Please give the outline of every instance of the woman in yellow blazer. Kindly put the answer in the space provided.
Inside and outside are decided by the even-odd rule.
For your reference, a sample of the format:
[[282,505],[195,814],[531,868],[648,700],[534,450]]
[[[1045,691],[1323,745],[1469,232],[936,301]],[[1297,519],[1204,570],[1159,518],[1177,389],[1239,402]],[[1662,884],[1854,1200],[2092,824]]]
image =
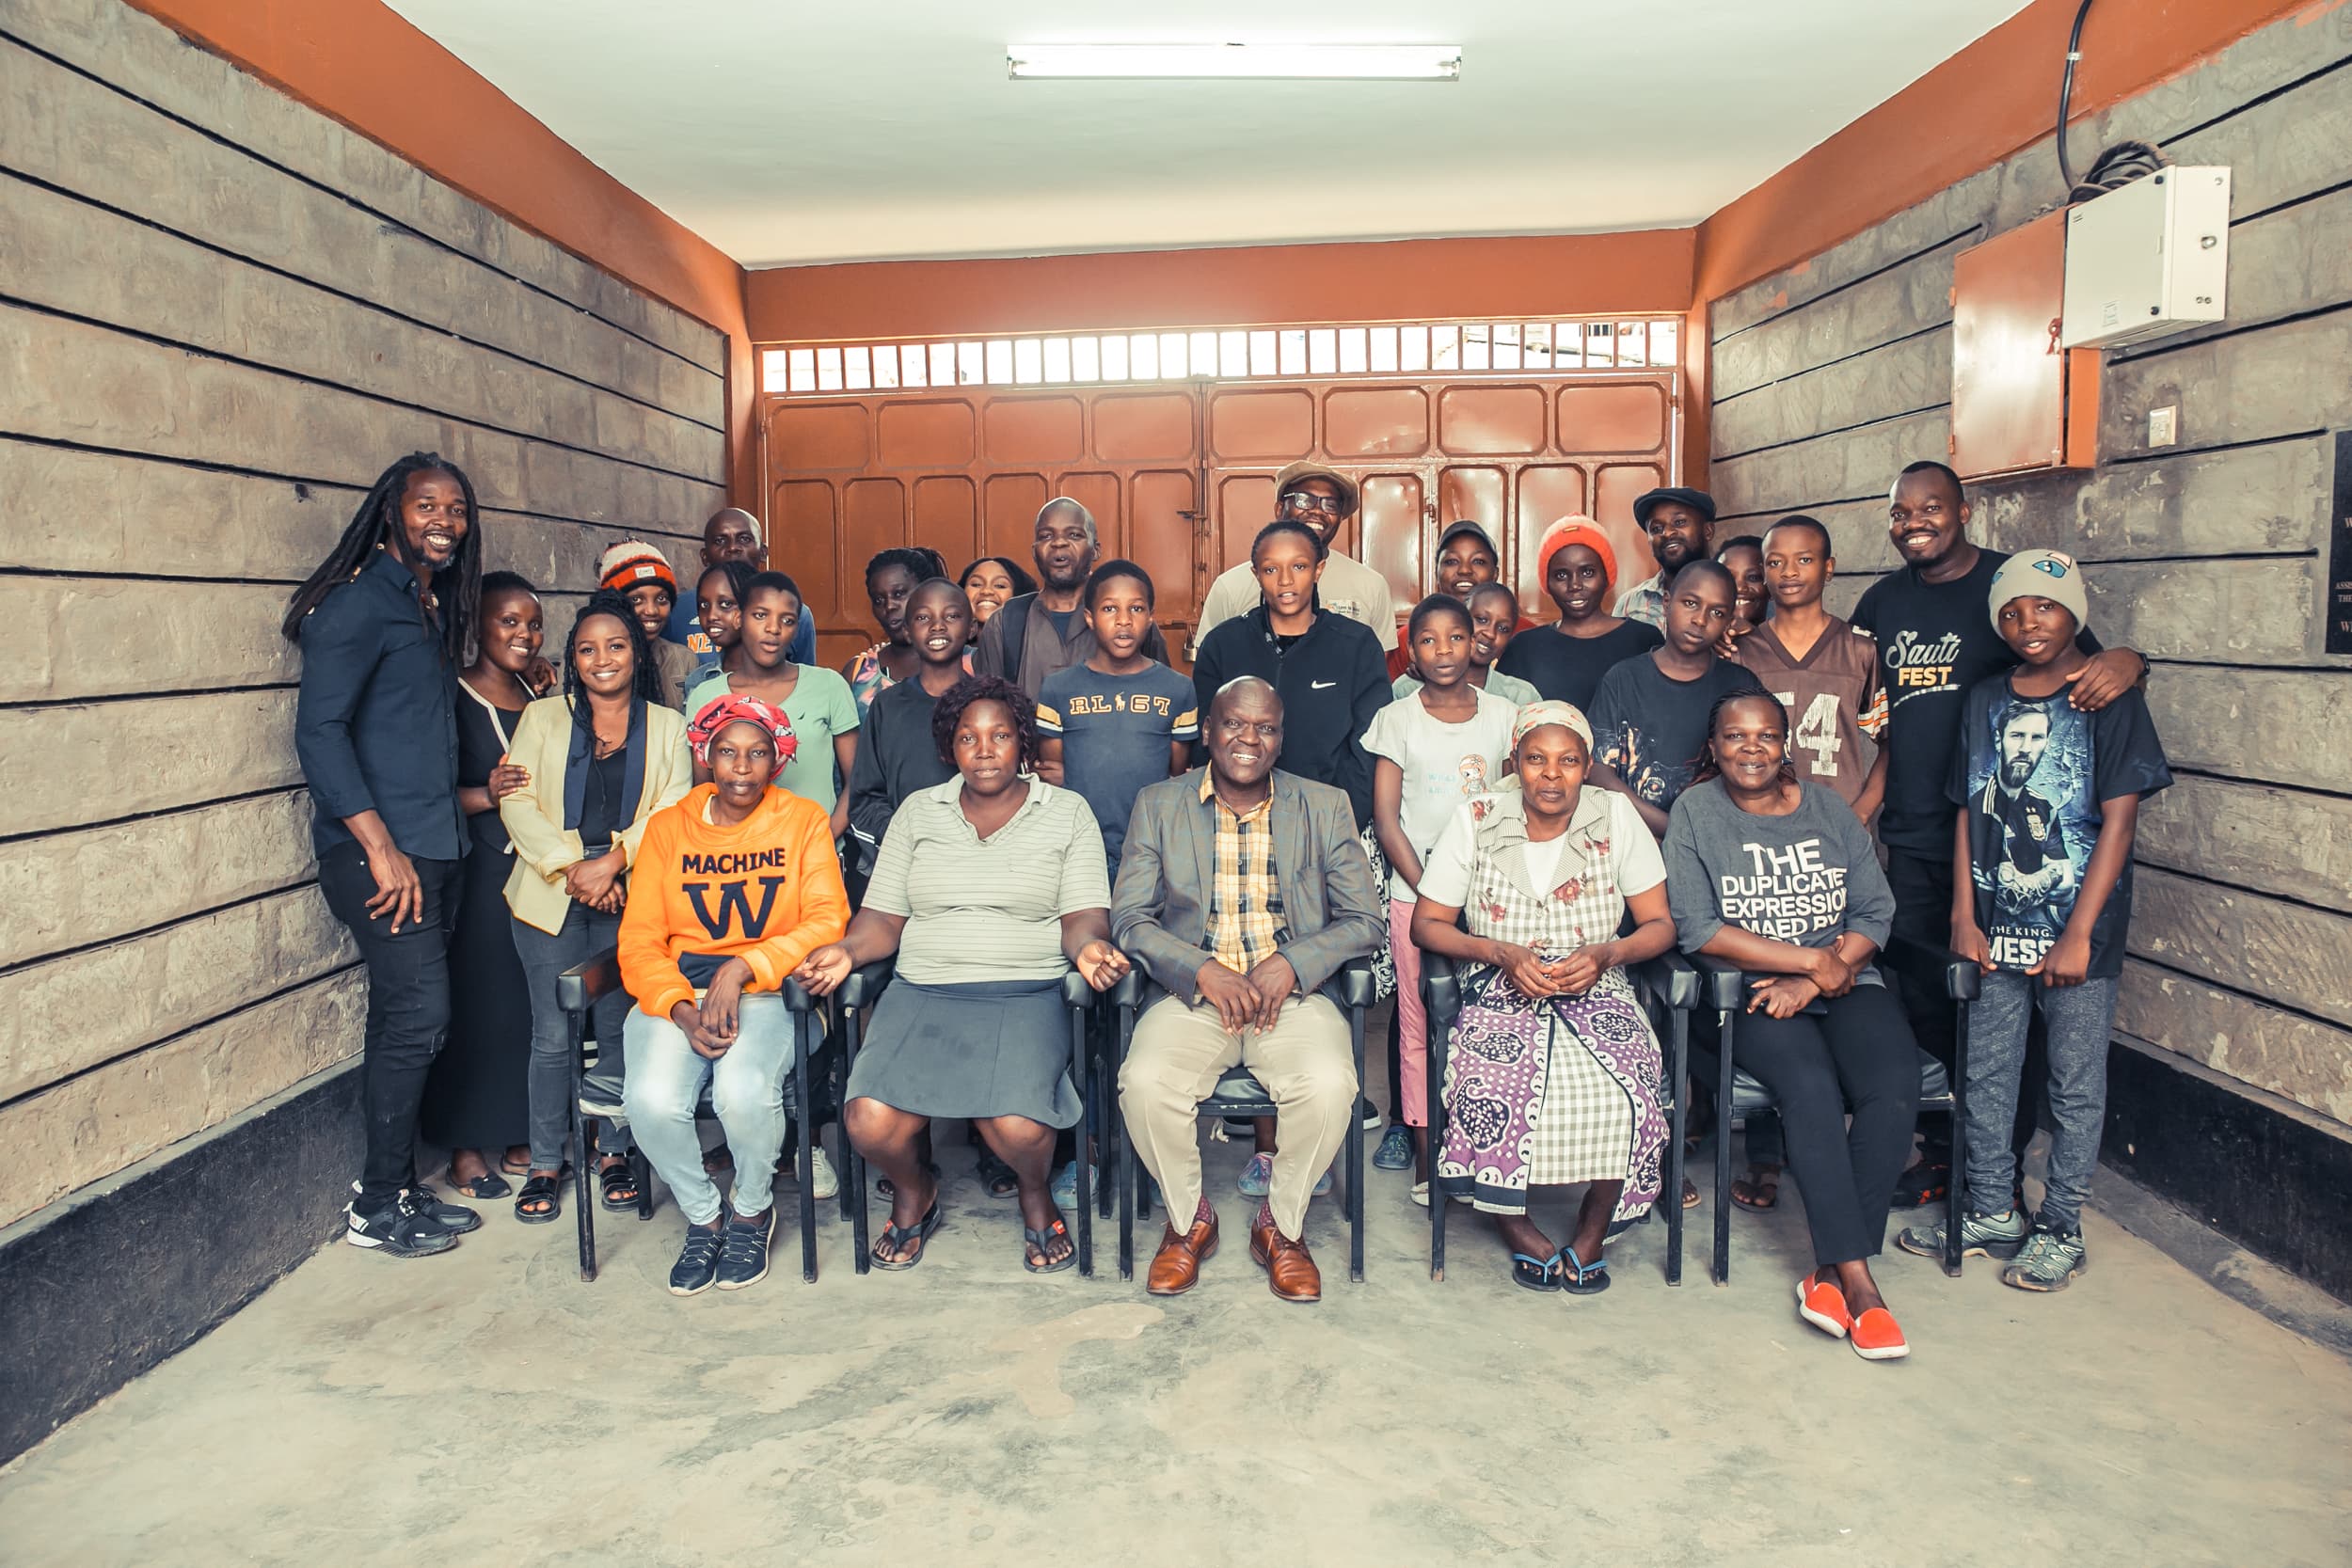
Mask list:
[[[655,659],[637,620],[620,596],[604,590],[592,596],[576,620],[564,654],[564,693],[528,704],[512,736],[509,760],[525,770],[529,781],[502,798],[498,806],[516,860],[503,891],[513,915],[514,941],[529,987],[533,1027],[529,1075],[531,1171],[515,1202],[517,1219],[542,1224],[559,1217],[562,1165],[570,1127],[571,1050],[555,994],[557,975],[616,943],[627,876],[650,816],[685,797],[692,782],[684,717],[659,700]],[[629,999],[618,990],[598,1006],[592,1031],[599,1045],[598,1071],[589,1080],[590,1100],[618,1118],[622,1104],[620,1034]],[[629,1133],[608,1121],[599,1136],[601,1200],[608,1209],[634,1208],[639,1198],[628,1160]]]

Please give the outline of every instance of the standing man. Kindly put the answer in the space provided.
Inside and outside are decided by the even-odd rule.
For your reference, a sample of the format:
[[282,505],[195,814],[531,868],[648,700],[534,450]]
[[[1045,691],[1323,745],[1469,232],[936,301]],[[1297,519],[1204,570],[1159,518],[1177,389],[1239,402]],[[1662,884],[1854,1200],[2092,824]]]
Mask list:
[[1633,508],[1635,520],[1647,536],[1658,572],[1622,591],[1613,613],[1662,629],[1668,585],[1683,565],[1696,559],[1711,559],[1716,503],[1707,491],[1679,486],[1654,488],[1636,499]]
[[[982,629],[972,654],[972,671],[977,675],[996,675],[1012,682],[1035,702],[1047,675],[1086,662],[1098,649],[1081,603],[1087,580],[1096,563],[1100,546],[1096,520],[1085,506],[1073,499],[1058,496],[1041,506],[1034,523],[1032,552],[1041,586],[1035,594],[1016,595],[1002,606]],[[1165,665],[1169,660],[1166,641],[1154,622],[1136,651]]]
[[1217,1242],[1216,1212],[1202,1191],[1197,1106],[1229,1069],[1247,1066],[1277,1103],[1279,1136],[1268,1190],[1249,1225],[1250,1251],[1280,1300],[1316,1302],[1321,1279],[1302,1236],[1311,1191],[1347,1136],[1358,1090],[1345,1016],[1325,991],[1345,963],[1380,947],[1382,901],[1343,791],[1275,770],[1283,735],[1283,702],[1265,680],[1245,675],[1216,692],[1205,723],[1209,766],[1147,787],[1138,795],[1112,901],[1113,936],[1152,982],[1120,1077],[1120,1106],[1137,1155],[1166,1195],[1168,1224],[1147,1279],[1153,1295],[1188,1291]]
[[459,803],[455,676],[465,658],[478,598],[481,550],[473,489],[462,472],[435,453],[414,452],[389,466],[370,491],[333,550],[293,595],[280,630],[302,650],[294,740],[314,809],[312,836],[321,889],[331,911],[350,930],[370,976],[363,1050],[364,1164],[345,1212],[348,1242],[403,1259],[444,1252],[481,1222],[471,1210],[439,1202],[414,1181],[417,1117],[429,1068],[448,1037],[451,1009],[447,949],[459,898],[468,832]]
[[[1374,632],[1385,655],[1399,645],[1391,590],[1385,576],[1330,547],[1332,539],[1359,505],[1359,492],[1355,483],[1330,467],[1309,460],[1286,466],[1277,476],[1276,519],[1299,521],[1316,532],[1326,547],[1326,567],[1316,588],[1320,607],[1366,626]],[[1247,613],[1261,602],[1261,586],[1247,557],[1217,576],[1202,604],[1192,644],[1196,653],[1210,631],[1222,623]]]
[[[1942,948],[1949,945],[1954,882],[1954,811],[1946,791],[1959,742],[1965,695],[1974,685],[2020,662],[1984,610],[1994,578],[2009,555],[1977,546],[1965,536],[1972,511],[1956,472],[1943,463],[1927,459],[1905,467],[1890,490],[1889,534],[1905,566],[1872,584],[1858,601],[1851,624],[1876,643],[1887,692],[1884,793],[1878,827],[1896,905],[1893,932]],[[2129,649],[2101,651],[2086,628],[2080,644],[2092,656],[2070,680],[2072,706],[2086,712],[2104,708],[2145,679],[2148,661]],[[1948,1065],[1954,1058],[1953,1019],[1942,997],[1918,998],[1905,989],[1918,1044]],[[1926,1156],[1895,1200],[1909,1207],[1941,1194],[1915,1183],[1948,1179],[1950,1141],[1948,1131],[1930,1136]],[[2020,1150],[2034,1130],[2032,1097],[2021,1095],[2014,1140]],[[2037,1083],[2042,1069],[2038,1049],[2024,1080]],[[2009,1195],[1979,1195],[1985,1205],[2003,1205]]]
[[[754,573],[767,569],[768,551],[757,518],[743,509],[728,506],[712,515],[706,524],[701,556],[703,571],[728,562],[741,563]],[[698,583],[684,585],[673,607],[663,639],[683,645],[695,655],[697,670],[717,664],[722,652],[703,631],[699,618]],[[786,654],[789,663],[815,664],[817,652],[815,615],[806,606]]]

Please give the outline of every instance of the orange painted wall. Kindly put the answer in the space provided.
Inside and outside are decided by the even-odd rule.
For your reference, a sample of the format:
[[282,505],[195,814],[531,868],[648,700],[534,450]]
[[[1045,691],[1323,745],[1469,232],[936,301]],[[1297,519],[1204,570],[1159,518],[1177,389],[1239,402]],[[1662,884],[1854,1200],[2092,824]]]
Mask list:
[[1101,330],[1310,321],[1355,321],[1684,310],[1690,303],[1695,230],[1685,229],[1591,235],[1432,240],[1111,253],[990,260],[861,263],[754,270],[746,275],[746,313],[755,341]]
[[729,480],[735,497],[757,494],[753,407],[756,385],[743,310],[742,270],[735,261],[602,170],[448,51],[376,0],[131,0],[165,24],[269,81],[295,98],[374,140],[492,209],[729,336]]

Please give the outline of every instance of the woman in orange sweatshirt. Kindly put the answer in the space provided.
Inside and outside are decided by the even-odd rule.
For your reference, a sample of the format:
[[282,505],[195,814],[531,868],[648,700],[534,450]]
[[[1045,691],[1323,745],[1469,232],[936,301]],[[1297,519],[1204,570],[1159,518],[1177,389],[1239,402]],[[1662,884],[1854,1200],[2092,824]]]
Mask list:
[[[727,697],[707,705],[688,728],[694,758],[712,777],[645,825],[617,944],[624,984],[636,1005],[625,1022],[626,1108],[641,1148],[676,1197],[688,1222],[685,1243],[668,1282],[672,1293],[690,1296],[710,1287],[739,1290],[765,1276],[773,1221],[771,1183],[787,1124],[785,1079],[795,1055],[791,1020],[780,992],[784,980],[812,950],[842,938],[850,911],[825,809],[771,784],[796,747],[788,719],[757,698]],[[704,1166],[694,1112],[706,1082],[735,1163],[732,1218]]]

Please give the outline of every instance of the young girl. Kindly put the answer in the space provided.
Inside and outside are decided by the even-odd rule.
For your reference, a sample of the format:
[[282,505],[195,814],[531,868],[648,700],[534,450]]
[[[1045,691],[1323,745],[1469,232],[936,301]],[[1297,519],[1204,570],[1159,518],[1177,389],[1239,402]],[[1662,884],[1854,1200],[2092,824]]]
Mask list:
[[1659,646],[1663,639],[1658,627],[1611,615],[1608,610],[1617,569],[1613,549],[1603,531],[1589,518],[1571,515],[1547,531],[1538,552],[1544,590],[1561,614],[1555,625],[1516,637],[1497,659],[1496,669],[1528,682],[1547,700],[1565,702],[1587,712],[1602,676],[1611,667]]
[[1732,575],[1735,586],[1734,615],[1728,631],[1736,641],[1764,624],[1773,602],[1766,578],[1762,536],[1748,534],[1727,539],[1717,548],[1714,559]]
[[930,725],[936,702],[969,672],[970,603],[959,585],[940,577],[918,584],[899,608],[897,630],[919,659],[911,679],[895,682],[876,695],[868,706],[848,793],[849,824],[859,845],[858,858],[870,867],[898,806],[913,792],[945,782],[955,770],[941,755]]
[[1409,934],[1423,861],[1465,798],[1494,793],[1510,768],[1512,732],[1518,706],[1470,683],[1472,626],[1464,603],[1440,594],[1422,600],[1409,617],[1406,639],[1423,683],[1418,691],[1382,708],[1361,740],[1374,761],[1374,816],[1380,845],[1390,868],[1390,933],[1397,975],[1395,1010],[1399,1039],[1399,1098],[1404,1124],[1412,1130],[1418,1176],[1413,1196],[1427,1202],[1426,1018],[1419,990],[1420,954]]
[[[1469,683],[1519,707],[1543,700],[1536,689],[1523,680],[1493,669],[1518,631],[1518,607],[1516,593],[1498,581],[1475,585],[1467,594],[1458,596],[1468,610],[1472,629]],[[1391,697],[1400,700],[1419,690],[1422,683],[1411,670],[1410,639],[1399,648],[1406,669],[1392,681]]]
[[[836,672],[789,661],[788,651],[804,610],[794,580],[780,572],[762,572],[749,577],[743,589],[732,641],[719,665],[704,673],[690,691],[686,709],[691,717],[713,701],[729,695],[755,697],[787,714],[797,741],[791,756],[775,772],[776,784],[814,802],[828,813],[836,840],[849,831],[847,798],[836,781],[847,781],[854,766],[860,715],[847,681]],[[697,782],[707,782],[707,774],[698,764]]]
[[696,596],[702,648],[697,650],[701,662],[679,695],[690,720],[696,710],[688,704],[693,686],[722,663],[727,653],[735,647],[740,633],[740,605],[755,569],[739,562],[723,562],[707,567],[697,580]]
[[916,586],[927,580],[945,577],[944,560],[936,552],[922,546],[883,549],[869,560],[864,576],[870,606],[884,639],[853,657],[840,672],[853,693],[862,721],[870,711],[875,698],[884,689],[911,678],[920,661],[907,633],[906,619],[909,603]]
[[605,551],[599,561],[598,586],[622,595],[642,626],[661,685],[657,699],[664,703],[683,697],[686,687],[698,670],[699,660],[684,644],[664,640],[677,597],[677,579],[664,556],[652,545],[634,540],[619,543]]
[[1037,581],[1025,569],[1008,556],[982,557],[969,564],[958,579],[965,591],[973,611],[973,638],[976,642],[980,629],[1010,598],[1037,593]]

